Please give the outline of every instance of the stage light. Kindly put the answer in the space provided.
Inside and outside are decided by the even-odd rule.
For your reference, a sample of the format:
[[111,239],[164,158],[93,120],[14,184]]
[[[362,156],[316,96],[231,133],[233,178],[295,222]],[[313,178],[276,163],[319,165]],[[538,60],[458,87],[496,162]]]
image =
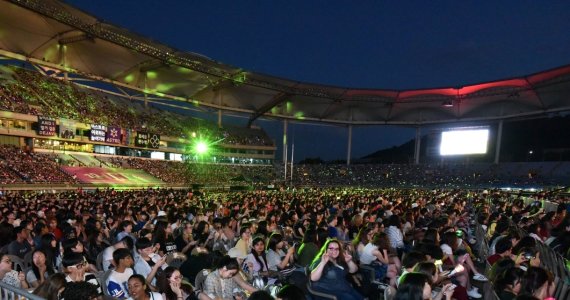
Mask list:
[[208,145],[207,143],[203,141],[198,141],[195,147],[195,152],[200,155],[205,154],[208,152]]

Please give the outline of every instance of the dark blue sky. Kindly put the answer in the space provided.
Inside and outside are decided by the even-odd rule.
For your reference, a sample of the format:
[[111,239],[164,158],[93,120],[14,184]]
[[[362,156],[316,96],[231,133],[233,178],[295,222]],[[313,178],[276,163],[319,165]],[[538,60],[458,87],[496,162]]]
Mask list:
[[[150,1],[71,0],[67,2],[106,21],[181,50],[202,54],[215,60],[251,71],[302,81],[350,87],[406,89],[463,85],[529,74],[570,63],[570,17],[570,1],[293,1]],[[295,139],[296,159],[319,156],[325,159],[346,159],[346,127],[297,125],[290,126],[291,139]],[[414,129],[376,126],[353,129],[353,157],[360,157],[378,149],[401,144],[414,136]],[[276,141],[281,142],[281,124],[274,122],[259,122]],[[225,122],[235,122],[228,117]]]

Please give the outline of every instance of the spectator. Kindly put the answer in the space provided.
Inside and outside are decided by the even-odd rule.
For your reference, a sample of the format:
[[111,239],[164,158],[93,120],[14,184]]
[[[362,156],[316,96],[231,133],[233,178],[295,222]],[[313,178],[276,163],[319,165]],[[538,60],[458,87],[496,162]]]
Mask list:
[[283,270],[293,265],[293,256],[295,252],[295,248],[290,246],[286,253],[283,250],[284,246],[284,242],[281,234],[273,232],[269,238],[266,255],[268,269],[272,271],[278,271]]
[[[394,300],[426,300],[431,299],[431,290],[430,281],[428,276],[422,273],[412,273],[404,274],[397,291],[394,297]],[[452,293],[446,293],[446,300],[450,300]]]
[[279,291],[276,295],[276,299],[279,300],[292,300],[305,299],[306,297],[303,290],[298,287],[294,285],[284,285]]
[[54,273],[41,283],[32,293],[38,296],[44,298],[47,300],[58,300],[62,299],[61,295],[66,286],[65,274],[61,273]]
[[297,251],[297,264],[304,267],[308,266],[316,255],[318,253],[319,249],[316,243],[316,230],[310,229],[306,231],[301,244]]
[[12,262],[9,257],[5,254],[0,254],[0,280],[5,283],[12,286],[19,288],[28,289],[29,287],[26,281],[24,272],[20,271],[18,272],[12,269]]
[[152,243],[147,237],[142,237],[137,240],[136,245],[136,250],[138,254],[135,260],[134,269],[136,273],[142,275],[152,286],[156,286],[156,274],[160,272],[167,267],[166,262],[166,256],[161,257],[157,254],[154,253],[154,247]]
[[133,240],[128,236],[127,236],[123,238],[123,239],[108,247],[102,252],[103,258],[102,256],[103,268],[104,272],[105,271],[112,267],[113,260],[113,254],[115,250],[120,249],[127,249],[131,250],[133,247]]
[[527,293],[535,297],[540,300],[551,298],[554,293],[555,286],[553,283],[553,279],[552,274],[548,271],[542,268],[538,267],[529,267],[524,276],[522,282],[522,293]]
[[240,280],[241,277],[235,276],[239,271],[239,266],[236,259],[231,258],[228,256],[224,256],[218,263],[216,269],[212,272],[208,274],[204,284],[204,290],[200,295],[200,299],[205,300],[211,300],[219,298],[224,299],[233,299],[234,290],[245,290],[249,292],[255,292],[256,290],[254,287]]
[[26,280],[32,288],[36,288],[46,280],[50,276],[54,274],[53,264],[47,260],[46,254],[40,249],[35,249],[32,254],[32,264],[31,269],[27,272],[26,276]]
[[68,282],[65,287],[65,288],[61,294],[62,299],[71,300],[101,300],[102,298],[98,291],[97,287],[92,284],[82,281],[77,282]]
[[133,260],[131,252],[127,249],[123,248],[122,249],[118,249],[113,252],[113,260],[116,266],[111,272],[105,284],[108,292],[112,297],[120,299],[125,299],[129,297],[129,292],[127,288],[129,279],[133,273]]
[[67,273],[66,280],[68,283],[77,282],[86,282],[93,285],[97,291],[97,295],[103,295],[102,289],[97,279],[94,274],[86,272],[88,267],[88,263],[85,258],[82,254],[72,252],[65,255],[62,262],[64,269],[64,273]]
[[161,294],[156,292],[152,292],[150,287],[143,276],[139,274],[134,274],[129,278],[128,283],[128,288],[130,296],[127,300],[164,300]]
[[497,279],[494,283],[494,287],[497,294],[500,300],[514,300],[521,291],[522,287],[522,281],[524,276],[524,272],[520,268],[512,267],[503,272]]
[[350,284],[346,279],[348,273],[355,273],[358,269],[357,265],[352,261],[352,257],[343,251],[341,243],[334,239],[330,239],[324,244],[312,263],[311,270],[310,280],[314,282],[312,287],[317,291],[334,294],[339,299],[357,300],[364,299]]
[[26,254],[32,250],[32,247],[27,240],[29,236],[29,230],[23,226],[19,226],[14,228],[14,233],[17,238],[7,245],[8,254],[17,256],[23,259]]
[[182,284],[182,276],[179,270],[169,265],[164,271],[159,281],[159,288],[163,293],[162,295],[163,299],[168,300],[187,299],[193,292],[190,286]]
[[512,244],[511,239],[507,236],[503,237],[501,237],[497,242],[495,246],[495,254],[492,255],[487,258],[487,260],[491,266],[498,260],[502,258],[508,257],[510,258],[512,250]]

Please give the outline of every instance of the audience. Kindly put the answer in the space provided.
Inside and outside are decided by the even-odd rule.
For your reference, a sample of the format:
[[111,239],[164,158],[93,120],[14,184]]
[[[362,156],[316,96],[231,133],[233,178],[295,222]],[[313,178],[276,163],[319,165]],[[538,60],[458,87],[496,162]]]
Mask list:
[[[497,190],[486,191],[454,190],[317,188],[313,189],[208,193],[169,189],[117,190],[103,189],[90,191],[78,190],[56,193],[18,192],[6,191],[0,195],[0,231],[6,238],[0,240],[6,250],[16,242],[34,241],[21,255],[32,266],[19,274],[12,269],[10,256],[2,255],[1,280],[22,288],[57,289],[57,282],[49,282],[54,274],[64,274],[67,282],[87,282],[95,284],[99,296],[103,291],[117,298],[148,299],[155,296],[147,288],[154,290],[164,299],[186,298],[196,296],[188,283],[203,283],[195,289],[199,298],[247,298],[247,294],[274,284],[294,283],[303,290],[307,283],[316,291],[333,294],[343,299],[359,299],[375,297],[372,279],[397,289],[397,293],[423,295],[425,282],[433,293],[432,299],[479,297],[492,291],[478,291],[469,279],[486,280],[479,272],[482,262],[491,261],[490,283],[501,300],[530,295],[542,299],[552,296],[555,280],[543,267],[552,260],[543,261],[540,240],[519,232],[544,221],[547,213],[530,199],[526,205],[518,196]],[[356,220],[362,223],[352,221],[346,231],[356,232],[354,241],[329,239],[330,227],[340,228],[338,220]],[[494,238],[495,254],[487,256],[474,236],[476,230],[484,230],[482,243],[491,246],[485,236]],[[402,286],[408,276],[418,271],[428,276],[421,288]],[[535,197],[558,202],[551,211],[559,211],[558,206],[566,207],[567,198],[553,194],[539,193]],[[563,233],[568,230],[570,222],[567,216],[555,227],[545,226],[540,235],[549,236],[556,229]],[[554,252],[567,257],[570,245],[561,242]],[[371,265],[376,271],[373,278],[355,262]],[[121,239],[106,248],[100,246],[117,238]],[[135,273],[145,280],[131,279]],[[391,235],[400,241],[392,244]],[[12,236],[14,225],[18,234]],[[91,258],[94,270],[89,269]],[[33,236],[22,236],[23,231]]]

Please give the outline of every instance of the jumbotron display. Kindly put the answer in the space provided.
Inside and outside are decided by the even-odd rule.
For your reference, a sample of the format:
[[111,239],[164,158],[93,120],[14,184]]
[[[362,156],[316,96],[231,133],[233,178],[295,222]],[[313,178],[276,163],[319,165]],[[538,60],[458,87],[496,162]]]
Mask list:
[[465,128],[458,128],[453,130],[443,131],[441,135],[440,155],[444,156],[455,155],[483,154],[487,153],[487,149],[489,136],[489,128],[483,128],[473,129]]

